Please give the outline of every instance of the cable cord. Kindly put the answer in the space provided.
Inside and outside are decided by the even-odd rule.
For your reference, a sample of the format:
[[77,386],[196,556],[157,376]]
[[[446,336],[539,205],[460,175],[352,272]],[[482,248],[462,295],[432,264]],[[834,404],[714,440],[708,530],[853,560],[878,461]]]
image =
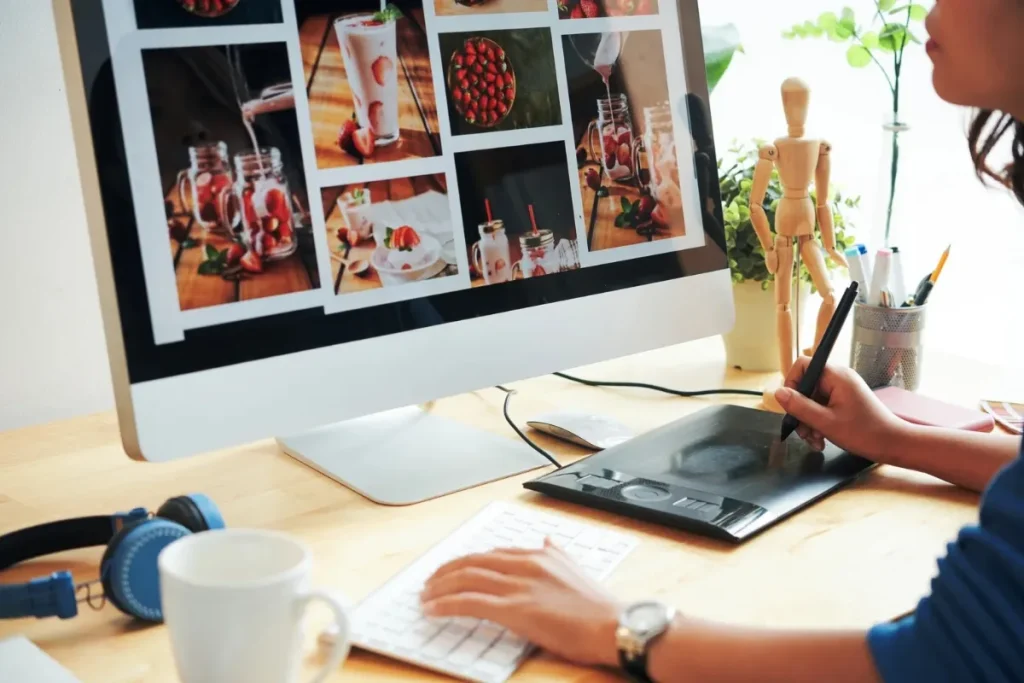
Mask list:
[[650,390],[680,397],[689,398],[714,395],[732,395],[762,397],[763,393],[758,391],[737,389],[714,389],[694,391],[683,391],[650,384],[626,382],[596,381],[583,379],[560,372],[555,372],[554,375],[563,379],[590,387],[631,388]]
[[510,416],[510,406],[511,398],[517,392],[500,385],[495,387],[506,394],[503,406],[503,412],[505,420],[521,439],[537,452],[553,464],[556,468],[560,469],[563,467],[555,458],[529,438],[515,423]]

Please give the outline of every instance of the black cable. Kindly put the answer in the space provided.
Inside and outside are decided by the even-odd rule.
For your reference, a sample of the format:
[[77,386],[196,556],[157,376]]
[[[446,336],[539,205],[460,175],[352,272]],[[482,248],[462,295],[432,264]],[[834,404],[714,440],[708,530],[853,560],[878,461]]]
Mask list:
[[517,392],[497,384],[496,388],[506,393],[505,400],[503,406],[503,411],[504,417],[507,422],[520,438],[554,465],[558,470],[563,467],[557,460],[546,451],[535,443],[522,431],[519,428],[511,418],[509,410],[511,398]]
[[694,391],[684,391],[643,383],[593,381],[576,377],[560,372],[554,372],[555,376],[590,387],[636,388],[655,391],[686,398],[714,395],[736,395],[762,397],[764,393],[752,390],[730,389],[717,389]]

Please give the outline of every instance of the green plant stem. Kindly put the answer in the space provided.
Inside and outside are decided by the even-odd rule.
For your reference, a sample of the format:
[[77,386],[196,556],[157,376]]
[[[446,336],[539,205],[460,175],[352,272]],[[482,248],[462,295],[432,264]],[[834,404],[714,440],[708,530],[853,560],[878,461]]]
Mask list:
[[[892,218],[897,187],[899,157],[900,153],[899,144],[899,130],[895,128],[892,132],[892,141],[890,179],[890,191],[887,209],[884,244],[885,248],[890,246],[890,239]],[[895,83],[893,87],[893,126],[900,126],[900,81],[904,51],[909,40],[910,12],[908,8],[902,41],[898,50],[894,51],[894,65]]]

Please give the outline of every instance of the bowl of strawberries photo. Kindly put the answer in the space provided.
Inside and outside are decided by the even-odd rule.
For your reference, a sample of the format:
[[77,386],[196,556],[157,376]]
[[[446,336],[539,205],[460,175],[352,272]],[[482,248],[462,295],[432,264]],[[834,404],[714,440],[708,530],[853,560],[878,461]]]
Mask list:
[[452,55],[449,61],[447,79],[449,90],[455,110],[467,123],[482,128],[494,128],[507,118],[516,101],[517,83],[514,68],[505,51],[498,43],[487,38],[469,37]]
[[654,15],[658,12],[658,0],[559,0],[558,5],[560,19],[579,19],[605,17]]
[[197,16],[205,18],[217,18],[223,16],[233,9],[239,4],[240,0],[177,0],[185,10]]

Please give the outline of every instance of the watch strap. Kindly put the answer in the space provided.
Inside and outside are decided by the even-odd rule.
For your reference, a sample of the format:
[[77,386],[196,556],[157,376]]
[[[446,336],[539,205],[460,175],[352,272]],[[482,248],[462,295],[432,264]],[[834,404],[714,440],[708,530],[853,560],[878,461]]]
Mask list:
[[624,671],[634,683],[654,683],[647,673],[647,655],[644,653],[635,658],[631,659],[627,658],[624,652],[620,650],[619,655],[620,665]]

